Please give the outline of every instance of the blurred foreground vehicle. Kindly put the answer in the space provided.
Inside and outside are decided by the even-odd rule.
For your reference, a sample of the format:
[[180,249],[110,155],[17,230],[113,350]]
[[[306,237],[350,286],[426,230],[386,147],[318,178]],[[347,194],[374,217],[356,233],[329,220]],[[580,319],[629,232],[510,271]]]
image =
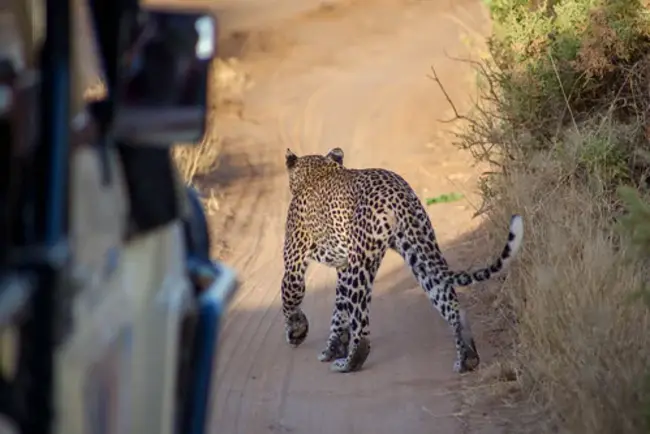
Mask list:
[[[216,48],[216,19],[207,13],[140,8],[136,0],[0,0],[0,263],[0,433],[61,434],[129,433],[140,434],[203,433],[206,426],[219,322],[237,282],[230,268],[210,260],[207,224],[198,195],[180,181],[168,151],[175,142],[198,142],[205,132],[207,72]],[[97,95],[87,95],[88,89],[102,80]]]

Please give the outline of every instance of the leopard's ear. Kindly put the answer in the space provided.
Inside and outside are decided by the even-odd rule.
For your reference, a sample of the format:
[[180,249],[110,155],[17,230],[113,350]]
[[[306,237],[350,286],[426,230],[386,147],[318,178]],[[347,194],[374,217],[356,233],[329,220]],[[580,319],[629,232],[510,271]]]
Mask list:
[[289,148],[287,148],[285,156],[285,163],[288,170],[292,169],[295,165],[298,159],[297,155],[292,152]]
[[342,149],[338,147],[332,149],[327,153],[326,157],[329,158],[334,161],[341,165],[343,165],[343,163],[344,153]]

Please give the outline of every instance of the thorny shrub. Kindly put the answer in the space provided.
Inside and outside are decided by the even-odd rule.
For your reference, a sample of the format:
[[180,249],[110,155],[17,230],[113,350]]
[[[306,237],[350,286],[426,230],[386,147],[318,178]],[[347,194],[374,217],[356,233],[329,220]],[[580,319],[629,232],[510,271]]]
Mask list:
[[649,170],[650,166],[650,14],[647,3],[637,0],[494,0],[487,2],[495,25],[488,43],[491,59],[474,63],[479,74],[480,99],[468,115],[456,114],[456,120],[464,120],[464,127],[457,135],[457,144],[493,166],[481,183],[485,203],[481,210],[494,225],[494,244],[500,243],[502,227],[512,213],[522,213],[525,223],[525,241],[520,256],[500,291],[515,339],[514,356],[522,385],[543,411],[548,426],[535,432],[648,434],[650,425],[650,298],[647,287],[650,252]]

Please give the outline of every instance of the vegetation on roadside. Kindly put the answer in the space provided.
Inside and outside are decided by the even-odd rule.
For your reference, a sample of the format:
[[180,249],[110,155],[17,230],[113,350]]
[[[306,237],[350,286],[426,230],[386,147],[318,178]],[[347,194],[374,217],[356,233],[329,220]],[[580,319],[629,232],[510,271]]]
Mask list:
[[495,247],[501,242],[503,227],[512,213],[522,213],[525,223],[525,242],[518,262],[499,291],[514,334],[516,369],[523,388],[542,410],[547,427],[536,432],[644,434],[650,432],[650,292],[648,286],[650,251],[650,14],[647,2],[639,0],[492,0],[487,2],[493,21],[493,31],[488,43],[491,59],[475,63],[480,76],[480,99],[468,115],[455,114],[467,124],[457,136],[459,145],[493,166],[481,182],[488,221],[493,223]]
[[443,194],[433,197],[425,198],[426,205],[429,205],[445,203],[451,203],[459,201],[464,198],[464,194],[453,192],[449,193]]
[[215,171],[218,165],[219,157],[222,147],[222,139],[218,133],[217,122],[217,115],[222,112],[224,107],[230,108],[241,105],[241,98],[244,91],[250,84],[248,77],[240,68],[235,58],[226,60],[216,58],[211,67],[211,80],[209,88],[208,109],[206,128],[206,132],[202,141],[197,144],[177,144],[172,151],[173,158],[181,175],[187,184],[193,184],[197,177]]
[[[199,177],[215,172],[218,168],[223,145],[222,137],[219,133],[218,128],[217,116],[222,115],[224,111],[235,109],[237,115],[241,117],[242,107],[242,94],[251,84],[248,76],[243,71],[235,58],[225,60],[217,59],[213,62],[211,72],[211,80],[209,88],[208,109],[205,134],[202,141],[196,144],[177,144],[171,149],[172,156],[181,177],[186,184],[199,187],[196,182]],[[215,213],[219,208],[218,193],[210,189],[206,191],[201,191],[203,204],[208,214]]]

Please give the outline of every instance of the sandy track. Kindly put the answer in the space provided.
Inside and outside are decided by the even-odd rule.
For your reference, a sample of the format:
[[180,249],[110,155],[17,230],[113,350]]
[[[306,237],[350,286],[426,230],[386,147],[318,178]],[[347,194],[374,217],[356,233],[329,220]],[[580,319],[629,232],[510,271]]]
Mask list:
[[[212,182],[223,194],[221,215],[212,224],[217,237],[230,247],[222,258],[237,269],[243,283],[227,315],[221,338],[213,432],[223,434],[286,433],[305,434],[470,433],[458,390],[462,380],[451,371],[454,353],[450,332],[397,255],[388,253],[375,284],[371,320],[373,350],[362,372],[344,375],[330,372],[316,357],[327,336],[334,295],[334,271],[314,264],[308,275],[304,309],[311,323],[311,333],[301,347],[292,350],[284,341],[280,305],[281,256],[285,214],[289,197],[283,157],[288,146],[298,153],[323,153],[335,145],[344,148],[346,165],[353,167],[386,167],[403,175],[422,197],[455,191],[465,193],[470,201],[478,202],[473,192],[477,175],[469,156],[457,151],[442,134],[436,137],[437,119],[449,117],[448,106],[436,85],[425,77],[432,63],[456,100],[467,100],[473,89],[468,69],[444,55],[468,56],[460,38],[484,33],[488,22],[478,1],[424,1],[372,0],[334,4],[313,8],[315,1],[279,0],[252,0],[220,4],[225,32],[241,29],[235,39],[244,39],[247,50],[242,61],[256,84],[246,95],[244,119],[225,118],[219,122],[226,142],[222,167]],[[468,201],[429,209],[443,247],[476,226]],[[466,248],[445,249],[452,264],[465,266],[488,261]]]

